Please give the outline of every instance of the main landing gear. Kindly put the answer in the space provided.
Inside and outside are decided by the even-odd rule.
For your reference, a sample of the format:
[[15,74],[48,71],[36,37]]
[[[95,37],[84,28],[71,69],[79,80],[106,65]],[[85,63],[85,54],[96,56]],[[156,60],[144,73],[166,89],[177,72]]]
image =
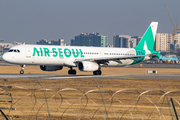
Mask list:
[[25,65],[23,64],[19,66],[21,66],[21,69],[20,74],[24,74],[24,69]]
[[94,75],[101,75],[102,74],[101,70],[96,70],[98,71],[94,71],[93,74]]
[[76,75],[76,70],[74,68],[73,70],[71,66],[70,69],[68,72],[69,75]]

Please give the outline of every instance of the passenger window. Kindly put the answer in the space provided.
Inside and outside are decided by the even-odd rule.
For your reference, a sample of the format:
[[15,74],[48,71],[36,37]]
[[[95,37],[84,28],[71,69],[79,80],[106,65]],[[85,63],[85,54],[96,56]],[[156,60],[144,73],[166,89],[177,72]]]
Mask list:
[[18,50],[16,51],[20,53],[20,50]]
[[14,51],[15,52],[17,52],[15,48]]

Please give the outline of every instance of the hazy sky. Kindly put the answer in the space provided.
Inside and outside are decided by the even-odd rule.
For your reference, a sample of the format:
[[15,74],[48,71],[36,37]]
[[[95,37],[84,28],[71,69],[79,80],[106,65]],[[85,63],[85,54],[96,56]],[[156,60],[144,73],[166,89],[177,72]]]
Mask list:
[[165,5],[165,3],[168,7],[175,24],[180,23],[180,0],[0,0],[0,40],[4,40],[4,42],[14,42],[14,41],[27,43],[34,44],[41,39],[54,40],[58,40],[58,38],[64,38],[66,43],[70,45],[70,40],[81,33],[86,33],[97,32],[103,35],[108,35],[108,43],[113,44],[113,35],[121,34],[134,36],[135,35],[142,36],[149,25],[153,21],[159,22],[158,31],[162,33],[167,32],[173,32],[174,28],[167,11]]

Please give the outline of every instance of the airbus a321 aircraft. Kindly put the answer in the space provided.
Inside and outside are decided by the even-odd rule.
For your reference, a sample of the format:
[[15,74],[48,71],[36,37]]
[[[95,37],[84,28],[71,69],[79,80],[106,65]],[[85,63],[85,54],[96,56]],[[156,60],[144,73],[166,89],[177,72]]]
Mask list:
[[76,74],[76,70],[72,68],[77,66],[80,71],[89,72],[93,72],[94,75],[100,75],[102,74],[101,69],[102,66],[116,67],[120,67],[134,64],[159,56],[159,52],[153,50],[158,23],[159,22],[152,22],[146,31],[141,40],[137,46],[133,48],[113,48],[105,47],[107,48],[101,47],[91,47],[69,46],[63,46],[41,45],[19,45],[11,47],[6,53],[2,56],[3,60],[9,63],[18,64],[22,67],[21,68],[20,74],[24,74],[24,69],[25,65],[40,65],[40,69],[44,71],[55,71],[63,69],[63,67],[69,67],[70,69],[67,74]]

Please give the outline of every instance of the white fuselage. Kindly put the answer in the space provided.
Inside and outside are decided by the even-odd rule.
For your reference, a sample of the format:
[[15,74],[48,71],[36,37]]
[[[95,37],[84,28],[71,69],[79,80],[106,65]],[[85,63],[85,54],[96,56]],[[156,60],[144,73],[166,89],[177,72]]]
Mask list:
[[[38,65],[57,65],[70,67],[74,67],[76,66],[75,62],[76,60],[85,59],[102,58],[122,56],[135,56],[137,51],[133,48],[113,48],[105,47],[107,48],[101,47],[90,47],[70,46],[62,46],[42,45],[18,45],[11,48],[10,48],[9,52],[6,52],[3,56],[3,60],[10,63],[19,64]],[[134,60],[130,59],[125,59],[127,60],[120,60],[120,62],[116,61],[109,61],[106,66],[123,66],[132,64]]]

